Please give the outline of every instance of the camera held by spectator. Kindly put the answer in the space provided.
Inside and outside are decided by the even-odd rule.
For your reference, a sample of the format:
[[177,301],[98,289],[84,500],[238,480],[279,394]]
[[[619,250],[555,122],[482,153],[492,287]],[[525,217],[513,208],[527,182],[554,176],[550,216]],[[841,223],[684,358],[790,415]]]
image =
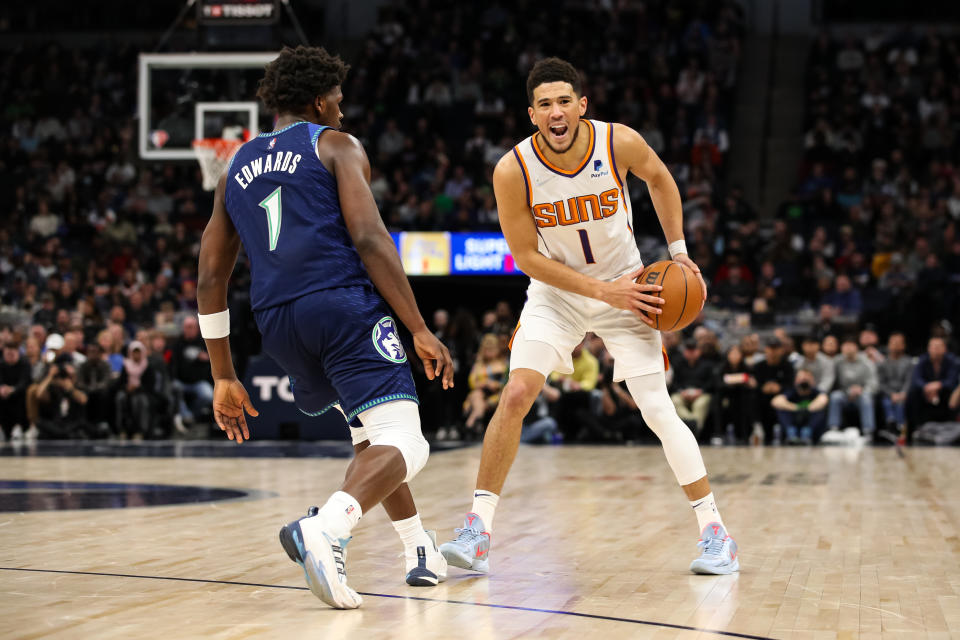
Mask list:
[[45,378],[40,382],[37,390],[38,406],[38,419],[37,424],[40,436],[46,438],[85,439],[89,434],[85,408],[88,399],[86,394],[76,386],[76,371],[70,357],[58,358],[50,364]]

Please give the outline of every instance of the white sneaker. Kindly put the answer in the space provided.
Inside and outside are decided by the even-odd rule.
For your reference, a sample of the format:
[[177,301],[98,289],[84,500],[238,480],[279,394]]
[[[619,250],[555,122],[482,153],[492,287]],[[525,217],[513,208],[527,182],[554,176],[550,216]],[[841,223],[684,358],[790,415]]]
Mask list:
[[842,432],[837,428],[831,428],[823,434],[820,440],[820,443],[826,445],[830,445],[845,444],[846,439]]
[[35,424],[31,424],[27,430],[25,434],[27,441],[34,441],[38,439],[39,434],[39,430]]
[[[307,584],[313,594],[332,607],[340,609],[355,609],[362,605],[362,597],[346,584],[347,578],[345,568],[346,555],[345,548],[350,539],[335,538],[324,530],[323,523],[317,520],[320,516],[308,515],[308,517],[293,521],[280,529],[280,542],[290,558],[303,568]],[[311,536],[311,542],[308,548],[301,526],[306,520],[311,520],[310,525],[320,536]]]
[[23,429],[21,425],[18,424],[13,427],[11,435],[11,441],[22,441],[24,437],[24,433]]
[[178,413],[173,416],[173,421],[176,432],[183,434],[189,433],[186,427],[184,423],[183,417]]
[[440,546],[440,550],[449,565],[486,574],[489,570],[489,553],[491,538],[490,533],[485,530],[485,526],[481,518],[476,513],[468,513],[465,518],[464,527],[454,529],[457,538]]
[[448,565],[443,555],[439,552],[436,542],[436,535],[434,531],[425,531],[431,542],[431,547],[417,546],[414,553],[404,552],[406,573],[405,582],[411,586],[434,586],[446,580]]
[[850,446],[859,447],[872,443],[872,434],[868,435],[866,434],[862,435],[859,429],[855,427],[848,427],[843,430],[843,434],[846,444]]
[[698,542],[698,546],[703,549],[701,555],[691,563],[690,570],[698,574],[725,575],[739,571],[738,549],[737,544],[727,533],[723,525],[714,522],[708,524],[704,529]]

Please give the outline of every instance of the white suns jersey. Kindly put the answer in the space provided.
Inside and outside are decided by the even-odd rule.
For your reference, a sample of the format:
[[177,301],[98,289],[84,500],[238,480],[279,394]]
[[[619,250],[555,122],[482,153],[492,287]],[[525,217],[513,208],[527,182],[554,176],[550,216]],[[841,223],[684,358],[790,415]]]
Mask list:
[[553,165],[537,147],[538,132],[512,149],[523,172],[529,205],[537,226],[539,252],[590,277],[610,281],[640,266],[641,259],[632,230],[632,207],[616,164],[612,143],[613,124],[584,119],[589,137],[588,152],[576,169],[567,171]]

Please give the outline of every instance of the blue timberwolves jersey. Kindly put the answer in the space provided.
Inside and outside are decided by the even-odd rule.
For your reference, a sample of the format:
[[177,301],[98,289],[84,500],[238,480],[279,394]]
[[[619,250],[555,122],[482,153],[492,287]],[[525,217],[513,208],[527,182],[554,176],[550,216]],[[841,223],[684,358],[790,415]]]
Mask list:
[[262,134],[241,146],[228,168],[225,195],[226,209],[237,230],[251,265],[251,301],[254,311],[280,305],[315,291],[339,287],[371,284],[365,268],[352,243],[341,212],[336,181],[316,156],[315,147],[318,137],[328,127],[300,121],[276,132]]

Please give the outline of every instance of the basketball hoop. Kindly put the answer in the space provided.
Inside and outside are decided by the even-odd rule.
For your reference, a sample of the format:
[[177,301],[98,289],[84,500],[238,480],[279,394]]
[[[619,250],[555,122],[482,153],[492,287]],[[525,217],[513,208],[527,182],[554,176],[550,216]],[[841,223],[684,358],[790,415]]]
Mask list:
[[202,186],[204,190],[214,190],[219,180],[238,148],[244,143],[244,139],[205,138],[193,141],[193,149],[202,173]]

